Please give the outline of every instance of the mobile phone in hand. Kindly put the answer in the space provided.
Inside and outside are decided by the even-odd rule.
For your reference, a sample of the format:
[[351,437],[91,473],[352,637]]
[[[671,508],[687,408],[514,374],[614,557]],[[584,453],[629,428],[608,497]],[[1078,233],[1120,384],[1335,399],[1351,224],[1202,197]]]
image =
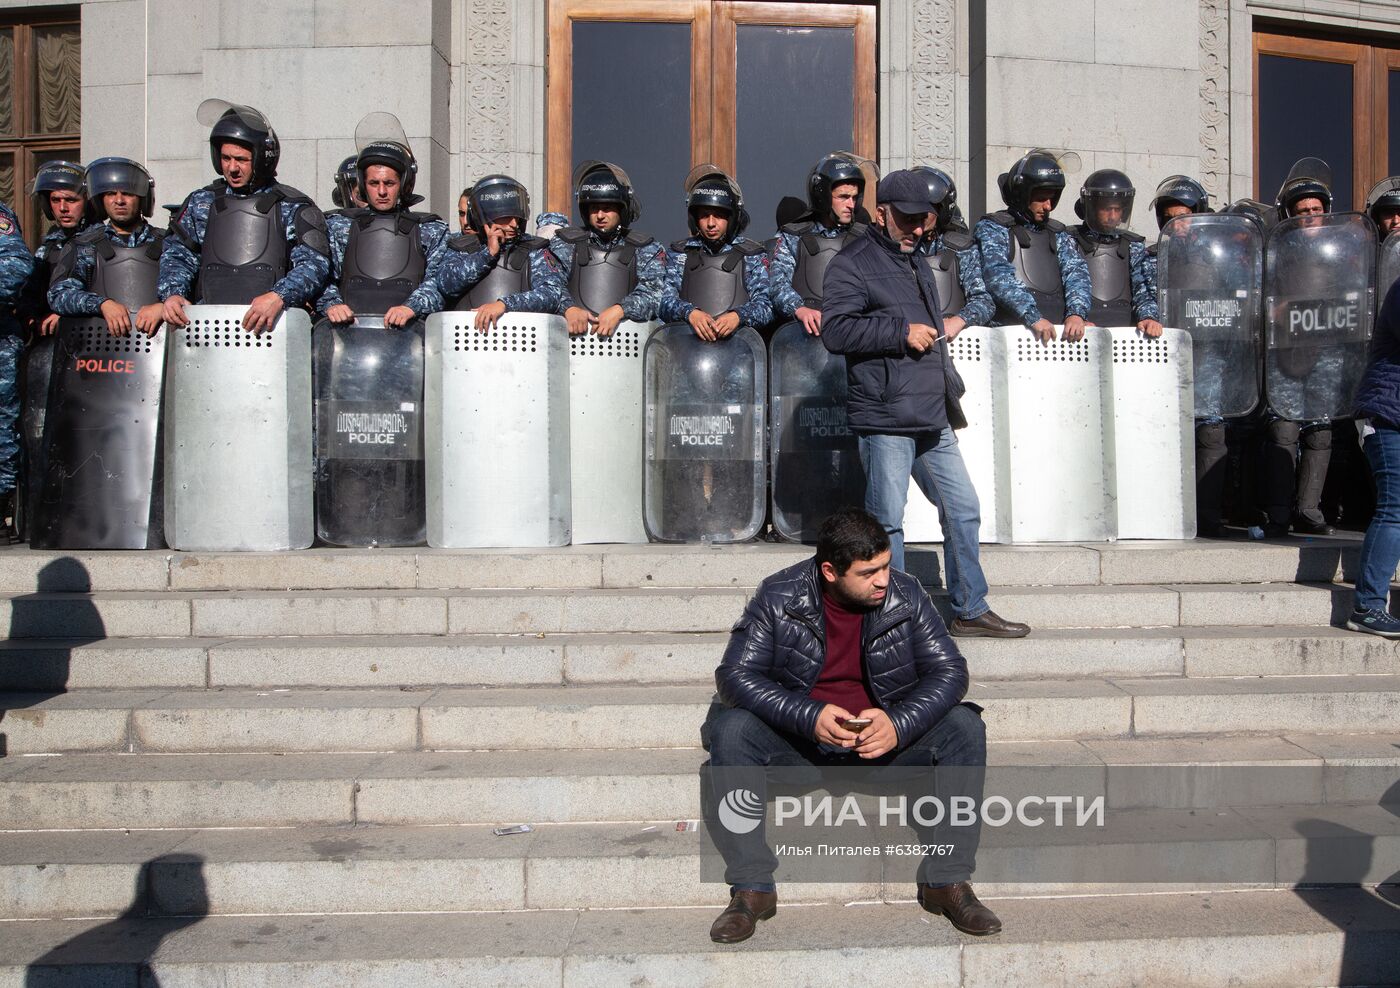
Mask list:
[[874,721],[870,718],[850,718],[842,722],[839,722],[841,727],[851,732],[858,733],[862,730],[870,726]]

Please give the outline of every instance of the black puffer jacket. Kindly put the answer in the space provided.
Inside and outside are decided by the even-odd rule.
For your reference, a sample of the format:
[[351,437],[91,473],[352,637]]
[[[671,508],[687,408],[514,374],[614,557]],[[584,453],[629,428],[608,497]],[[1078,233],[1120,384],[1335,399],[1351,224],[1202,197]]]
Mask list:
[[[822,704],[809,696],[825,663],[825,634],[820,572],[813,559],[782,570],[764,580],[735,625],[716,677],[719,699],[727,705],[748,710],[776,729],[811,739]],[[901,747],[916,741],[962,700],[969,684],[966,663],[925,591],[913,577],[893,569],[883,606],[865,615],[862,626],[863,658],[874,701],[891,717]]]

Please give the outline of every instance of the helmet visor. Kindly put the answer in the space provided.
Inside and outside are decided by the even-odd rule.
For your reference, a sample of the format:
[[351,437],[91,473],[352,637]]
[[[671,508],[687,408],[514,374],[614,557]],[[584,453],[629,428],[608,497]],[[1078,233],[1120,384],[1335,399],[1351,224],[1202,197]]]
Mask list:
[[118,191],[144,198],[150,195],[151,181],[148,173],[133,161],[117,158],[103,158],[92,162],[87,169],[87,184],[90,196],[95,199],[100,198],[104,193]]
[[232,103],[225,100],[212,98],[202,101],[196,112],[197,121],[205,126],[211,127],[231,112],[243,124],[253,130],[272,133],[271,124],[261,112],[251,107]]
[[378,143],[399,145],[412,156],[408,139],[398,118],[392,113],[379,111],[368,114],[357,124],[354,136],[357,151],[364,151],[366,147]]
[[1111,234],[1120,232],[1128,227],[1131,219],[1135,196],[1134,192],[1114,191],[1086,192],[1083,196],[1084,219],[1087,226],[1095,232],[1103,234]]

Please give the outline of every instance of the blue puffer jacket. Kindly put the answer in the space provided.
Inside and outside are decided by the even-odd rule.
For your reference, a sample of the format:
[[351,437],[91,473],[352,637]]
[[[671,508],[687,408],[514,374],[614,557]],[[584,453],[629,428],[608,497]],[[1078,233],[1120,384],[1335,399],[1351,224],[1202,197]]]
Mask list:
[[1400,429],[1400,280],[1389,289],[1382,305],[1373,336],[1369,357],[1369,362],[1358,387],[1355,402],[1355,416],[1370,418],[1393,428]]
[[[730,641],[715,676],[721,702],[750,711],[776,729],[811,739],[823,704],[809,697],[825,662],[825,634],[820,572],[814,560],[807,560],[765,578],[731,632]],[[862,623],[863,657],[873,700],[890,716],[900,747],[913,743],[963,699],[969,683],[966,663],[925,591],[913,577],[893,569],[883,606],[866,614]]]
[[872,225],[833,259],[824,276],[821,339],[831,353],[846,355],[849,425],[856,432],[913,435],[936,432],[947,427],[944,356],[941,346],[921,354],[906,350],[910,323],[930,325],[942,336],[941,307],[931,272],[920,257],[901,253],[897,245]]

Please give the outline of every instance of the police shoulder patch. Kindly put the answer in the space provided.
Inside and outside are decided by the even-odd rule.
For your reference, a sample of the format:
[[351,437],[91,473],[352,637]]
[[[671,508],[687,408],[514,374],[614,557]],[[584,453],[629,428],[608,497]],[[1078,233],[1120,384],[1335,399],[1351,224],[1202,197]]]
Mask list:
[[7,215],[0,214],[0,235],[11,235],[16,231],[16,226]]

